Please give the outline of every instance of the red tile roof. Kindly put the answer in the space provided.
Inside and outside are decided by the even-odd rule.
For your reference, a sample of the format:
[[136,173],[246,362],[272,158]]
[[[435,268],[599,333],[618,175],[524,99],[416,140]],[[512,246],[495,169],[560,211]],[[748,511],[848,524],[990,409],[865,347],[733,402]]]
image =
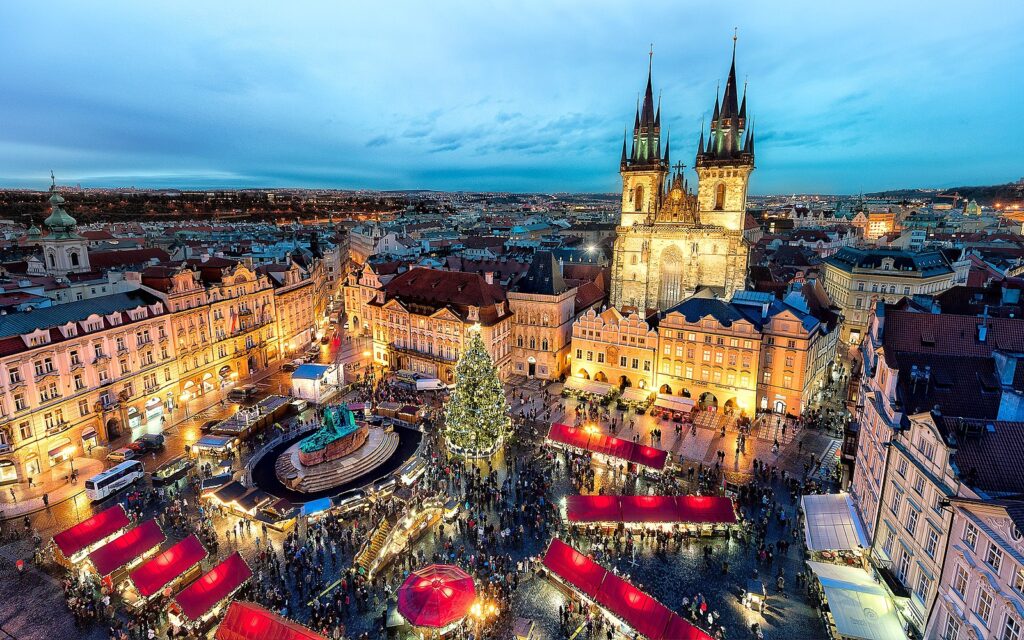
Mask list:
[[383,287],[386,300],[396,299],[405,305],[419,307],[416,312],[429,314],[446,307],[451,308],[465,319],[469,306],[479,307],[480,323],[490,326],[510,314],[506,304],[503,313],[499,312],[498,305],[504,303],[506,299],[504,290],[499,285],[487,284],[483,276],[473,273],[444,271],[425,268],[415,268],[395,277]]
[[139,265],[143,264],[153,259],[164,261],[169,259],[170,255],[162,249],[156,248],[144,248],[140,249],[113,250],[109,251],[91,251],[88,256],[90,265],[94,269],[107,269]]

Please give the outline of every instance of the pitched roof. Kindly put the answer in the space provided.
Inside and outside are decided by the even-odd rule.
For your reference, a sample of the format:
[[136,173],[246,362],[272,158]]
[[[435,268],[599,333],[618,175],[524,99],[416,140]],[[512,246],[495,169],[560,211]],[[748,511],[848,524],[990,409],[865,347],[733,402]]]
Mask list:
[[[942,415],[939,419],[947,431],[957,434],[957,448],[953,460],[960,477],[971,487],[990,495],[1024,494],[1024,476],[1020,472],[1024,465],[1024,422],[985,420],[963,420]],[[973,427],[970,431],[975,435],[963,435],[964,426]]]
[[893,273],[919,272],[926,277],[946,273],[951,273],[952,269],[943,254],[938,251],[912,252],[908,251],[884,249],[875,249],[871,250],[848,247],[843,247],[824,262],[845,271],[851,272],[855,269],[881,269],[883,261],[887,259],[892,259],[892,269]]
[[506,301],[505,292],[500,286],[487,283],[483,276],[473,273],[445,271],[426,268],[414,268],[395,277],[383,287],[386,300],[396,299],[417,313],[428,315],[447,306],[465,319],[470,306],[479,307],[479,322],[489,326],[510,314],[506,305],[500,314],[497,306]]
[[42,328],[50,328],[84,320],[93,314],[106,315],[160,302],[159,298],[143,290],[136,290],[128,292],[93,298],[22,312],[9,313],[0,316],[0,338],[21,335]]
[[544,295],[560,295],[569,289],[563,277],[561,268],[550,251],[539,251],[534,254],[534,259],[528,270],[516,283],[512,290],[520,293]]
[[90,251],[88,255],[91,268],[96,269],[110,269],[118,267],[126,267],[144,264],[151,260],[164,261],[169,259],[170,255],[161,248],[142,248],[140,249],[131,249],[104,251]]

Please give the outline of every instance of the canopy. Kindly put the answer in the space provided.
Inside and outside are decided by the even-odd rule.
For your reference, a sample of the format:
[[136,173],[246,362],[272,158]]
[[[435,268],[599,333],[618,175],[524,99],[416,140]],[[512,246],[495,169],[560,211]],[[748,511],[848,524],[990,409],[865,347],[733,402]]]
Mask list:
[[589,595],[597,593],[607,572],[603,567],[570,546],[555,537],[551,542],[543,560],[544,566],[563,580],[569,583],[583,593]]
[[885,589],[864,569],[814,562],[806,563],[816,575],[824,591],[839,634],[845,638],[855,638],[861,640],[898,640],[906,638],[894,604],[889,598]]
[[663,605],[618,576],[610,572],[605,577],[600,590],[596,595],[595,600],[616,616],[626,622],[636,631],[649,638],[662,638],[670,617],[674,614]]
[[232,442],[233,438],[228,436],[204,435],[193,445],[199,448],[214,449],[218,449],[226,447]]
[[475,586],[472,578],[460,568],[450,565],[440,565],[434,564],[411,573],[400,588],[398,594],[398,611],[412,626],[442,628],[460,620],[466,616],[476,596]]
[[813,551],[867,549],[870,545],[855,513],[848,494],[805,495],[802,499],[802,505],[805,515],[805,537],[807,548]]
[[553,442],[581,449],[608,456],[619,458],[657,470],[663,469],[667,461],[667,451],[646,446],[599,433],[589,433],[585,430],[554,422],[550,427],[547,439]]
[[567,501],[567,519],[571,522],[606,522],[651,523],[736,524],[735,510],[731,498],[712,496],[604,496],[568,496]]
[[233,481],[218,489],[213,495],[217,500],[226,505],[236,501],[249,493],[250,489],[238,481]]
[[330,372],[331,367],[327,365],[315,364],[303,364],[294,370],[291,376],[293,380],[299,379],[308,380],[320,380],[327,376]]
[[649,390],[637,388],[638,387],[627,387],[622,391],[621,398],[623,401],[639,403],[647,402],[652,394]]
[[157,593],[176,578],[183,574],[206,558],[208,554],[196,535],[192,534],[166,550],[143,563],[129,574],[129,578],[143,597],[147,598]]
[[565,387],[586,393],[598,396],[605,396],[614,388],[612,384],[576,377],[568,377],[565,382]]
[[74,526],[54,536],[53,541],[65,558],[69,558],[127,527],[130,523],[122,506],[118,504],[111,508],[104,510]]
[[659,393],[654,404],[657,407],[688,413],[691,411],[696,404],[694,400],[685,397],[668,395]]
[[588,598],[596,602],[641,634],[652,640],[712,640],[709,636],[683,619],[660,603],[563,542],[556,538],[551,541],[542,563],[551,573]]
[[214,636],[215,640],[326,640],[323,636],[313,632],[299,624],[286,619],[258,605],[245,602],[236,601],[231,603],[224,618]]
[[211,611],[216,605],[229,597],[253,575],[251,569],[237,551],[179,593],[175,598],[183,613],[190,620],[198,620]]
[[328,510],[332,507],[332,503],[331,498],[322,498],[303,504],[301,508],[300,515],[305,516],[315,515],[316,514]]
[[126,532],[90,554],[89,559],[99,575],[107,576],[164,542],[166,537],[155,520],[147,520],[140,525]]
[[69,438],[65,437],[52,442],[48,452],[49,457],[54,457],[62,454],[64,449],[70,446],[71,442]]

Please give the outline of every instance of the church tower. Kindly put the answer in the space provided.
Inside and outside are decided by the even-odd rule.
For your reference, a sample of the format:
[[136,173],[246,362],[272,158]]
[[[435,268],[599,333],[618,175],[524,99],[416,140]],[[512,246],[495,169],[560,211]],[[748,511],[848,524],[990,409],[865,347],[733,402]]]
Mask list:
[[648,79],[642,105],[638,105],[635,117],[631,151],[627,154],[628,138],[624,136],[620,168],[623,183],[620,226],[629,227],[650,222],[659,207],[663,196],[665,180],[669,170],[668,147],[667,142],[664,157],[661,152],[660,127],[660,98],[657,108],[654,103],[652,83],[653,50],[650,54]]
[[51,206],[51,214],[43,221],[49,233],[41,239],[46,273],[56,276],[64,276],[69,273],[89,272],[90,268],[88,253],[88,241],[76,233],[76,220],[64,210],[65,200],[58,192],[52,173],[51,174],[52,182],[49,201]]
[[754,168],[754,140],[752,131],[748,126],[746,112],[746,88],[742,100],[738,99],[735,58],[737,40],[734,35],[732,61],[724,93],[720,103],[717,94],[712,118],[710,134],[706,142],[702,129],[697,150],[695,168],[699,180],[697,197],[702,224],[719,226],[731,231],[742,231],[744,226],[749,175]]

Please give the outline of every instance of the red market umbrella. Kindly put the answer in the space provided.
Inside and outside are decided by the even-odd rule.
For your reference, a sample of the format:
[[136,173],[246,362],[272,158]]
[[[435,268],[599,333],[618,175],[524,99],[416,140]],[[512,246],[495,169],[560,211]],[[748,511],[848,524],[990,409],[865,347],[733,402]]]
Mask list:
[[455,566],[434,564],[416,571],[409,575],[398,591],[398,612],[413,626],[437,628],[443,628],[465,617],[476,597],[473,579],[467,573]]

